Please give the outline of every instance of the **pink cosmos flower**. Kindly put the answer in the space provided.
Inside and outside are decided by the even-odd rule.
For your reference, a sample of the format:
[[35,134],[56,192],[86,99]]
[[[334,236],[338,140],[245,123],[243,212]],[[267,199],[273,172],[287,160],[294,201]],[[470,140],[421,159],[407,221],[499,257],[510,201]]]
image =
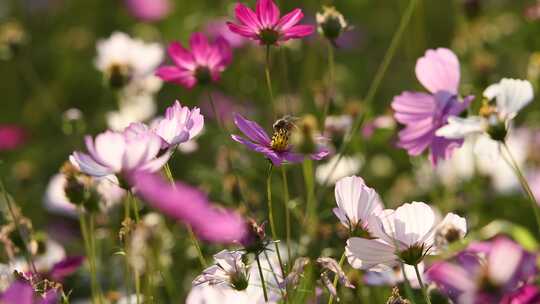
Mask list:
[[456,263],[448,262],[439,262],[432,265],[426,274],[429,280],[437,285],[440,289],[457,303],[472,303],[476,304],[491,303],[515,303],[530,304],[537,303],[540,296],[538,289],[529,284],[538,271],[536,264],[536,255],[526,251],[518,244],[505,237],[498,237],[494,241],[474,243],[456,257]]
[[[295,163],[301,162],[305,159],[306,155],[298,153],[292,151],[292,147],[287,143],[282,149],[281,142],[277,145],[268,135],[262,127],[255,122],[246,119],[240,115],[235,113],[234,116],[234,122],[241,132],[247,136],[249,140],[237,135],[231,135],[233,140],[242,144],[254,151],[264,154],[276,167],[286,162]],[[308,156],[315,160],[320,160],[324,158],[329,154],[328,150],[320,147],[317,152]]]
[[301,38],[309,35],[313,33],[314,29],[313,25],[297,25],[304,16],[301,9],[295,9],[289,13],[280,18],[280,11],[276,4],[271,0],[258,0],[256,4],[256,12],[241,3],[237,4],[235,10],[237,19],[239,24],[228,22],[227,24],[230,30],[235,33],[250,39],[257,41],[262,45],[278,45],[283,42],[288,40]]
[[200,109],[196,107],[191,110],[186,106],[182,106],[177,99],[174,104],[166,109],[165,117],[156,121],[152,128],[155,133],[163,139],[162,149],[166,149],[191,140],[201,132],[204,126],[204,117],[200,113]]
[[208,41],[207,37],[200,33],[193,33],[190,39],[190,43],[191,51],[187,50],[178,42],[174,42],[169,45],[168,50],[169,55],[173,61],[174,65],[160,67],[155,74],[165,81],[175,83],[190,89],[199,84],[207,84],[211,82],[215,82],[220,79],[220,75],[232,61],[232,52],[229,43],[223,38],[218,36],[212,44]]
[[171,12],[172,6],[169,0],[126,0],[125,4],[130,14],[139,19],[143,21],[156,21],[160,20],[164,18]]
[[70,162],[82,172],[89,175],[99,177],[111,174],[122,174],[137,170],[154,172],[160,169],[168,160],[171,154],[170,150],[160,155],[163,143],[163,139],[157,135],[145,125],[141,123],[133,123],[122,132],[107,131],[98,135],[93,140],[91,136],[85,136],[85,141],[88,153],[74,152],[70,157]]
[[22,280],[16,279],[0,296],[0,303],[7,304],[51,304],[58,303],[59,299],[59,295],[57,291],[53,289],[51,289],[42,295],[38,295],[30,283]]
[[0,125],[0,151],[4,151],[13,150],[23,145],[26,141],[27,136],[26,133],[22,128],[15,125]]
[[246,40],[242,37],[230,31],[224,18],[219,19],[211,20],[204,26],[204,31],[210,39],[216,39],[221,36],[229,43],[232,48],[240,48],[246,45]]
[[458,89],[460,78],[460,68],[458,58],[451,50],[444,48],[440,48],[433,50],[427,50],[424,56],[419,59],[416,64],[416,76],[420,83],[427,89],[429,93],[407,91],[395,97],[391,105],[395,112],[394,118],[400,123],[404,124],[405,128],[399,132],[399,139],[398,146],[407,150],[409,155],[416,156],[429,148],[431,152],[430,159],[435,166],[439,160],[448,158],[454,149],[460,147],[463,141],[458,139],[448,139],[435,135],[436,130],[447,124],[448,116],[457,116],[468,106],[475,96],[467,96],[461,101],[458,94]]
[[195,188],[180,182],[172,185],[156,175],[145,172],[136,172],[129,178],[136,189],[136,194],[140,196],[151,206],[159,210],[165,214],[177,220],[185,223],[191,226],[193,230],[200,238],[210,242],[221,243],[228,243],[239,242],[245,238],[247,234],[247,223],[236,213],[231,211],[218,209],[212,205],[205,194]]

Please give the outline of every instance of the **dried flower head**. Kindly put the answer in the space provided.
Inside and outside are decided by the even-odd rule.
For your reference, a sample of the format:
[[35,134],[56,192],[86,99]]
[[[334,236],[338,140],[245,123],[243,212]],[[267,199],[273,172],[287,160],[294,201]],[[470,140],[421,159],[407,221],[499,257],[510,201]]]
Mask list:
[[318,26],[318,32],[323,35],[332,42],[333,42],[345,31],[349,29],[349,26],[343,15],[332,6],[323,6],[323,10],[321,14],[319,11],[316,15],[316,18]]

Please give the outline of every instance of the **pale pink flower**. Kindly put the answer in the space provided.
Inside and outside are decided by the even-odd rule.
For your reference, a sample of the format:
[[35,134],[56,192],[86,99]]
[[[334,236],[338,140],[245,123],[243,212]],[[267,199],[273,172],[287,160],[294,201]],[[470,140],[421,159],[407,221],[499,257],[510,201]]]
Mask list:
[[155,133],[163,139],[163,143],[162,148],[167,148],[173,146],[175,146],[188,141],[192,139],[200,133],[204,126],[204,117],[200,113],[200,109],[196,107],[190,110],[187,106],[182,106],[177,99],[174,104],[166,109],[165,117],[156,121],[152,128]]
[[125,0],[125,4],[127,9],[130,14],[139,19],[143,21],[156,21],[160,20],[164,18],[170,13],[172,9],[172,5],[170,0]]

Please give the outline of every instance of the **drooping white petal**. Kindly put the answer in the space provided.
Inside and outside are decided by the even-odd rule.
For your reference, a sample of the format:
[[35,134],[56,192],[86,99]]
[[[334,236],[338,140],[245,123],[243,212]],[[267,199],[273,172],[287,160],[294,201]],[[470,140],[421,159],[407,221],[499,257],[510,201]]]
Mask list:
[[380,265],[384,265],[391,267],[399,263],[396,256],[394,247],[382,241],[354,237],[348,239],[345,251],[346,256],[350,265],[354,268],[361,269],[369,269]]
[[526,80],[503,78],[500,82],[490,86],[484,91],[483,95],[487,98],[496,100],[497,109],[504,119],[512,119],[516,116],[518,112],[532,101],[534,97],[534,91],[531,83]]
[[456,117],[458,116],[453,116],[448,118],[448,124],[440,128],[436,132],[436,136],[444,137],[450,139],[461,139],[471,135],[481,133],[485,131],[486,127],[486,121],[482,117],[476,116],[471,116],[466,118]]

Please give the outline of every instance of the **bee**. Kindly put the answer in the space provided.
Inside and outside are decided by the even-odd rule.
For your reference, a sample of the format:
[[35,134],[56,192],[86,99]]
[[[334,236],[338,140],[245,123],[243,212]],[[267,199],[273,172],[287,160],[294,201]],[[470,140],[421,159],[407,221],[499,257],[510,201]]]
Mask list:
[[286,115],[278,120],[273,124],[273,132],[271,142],[271,146],[273,150],[278,151],[284,151],[288,149],[291,132],[295,126],[295,122],[299,119],[290,115]]

